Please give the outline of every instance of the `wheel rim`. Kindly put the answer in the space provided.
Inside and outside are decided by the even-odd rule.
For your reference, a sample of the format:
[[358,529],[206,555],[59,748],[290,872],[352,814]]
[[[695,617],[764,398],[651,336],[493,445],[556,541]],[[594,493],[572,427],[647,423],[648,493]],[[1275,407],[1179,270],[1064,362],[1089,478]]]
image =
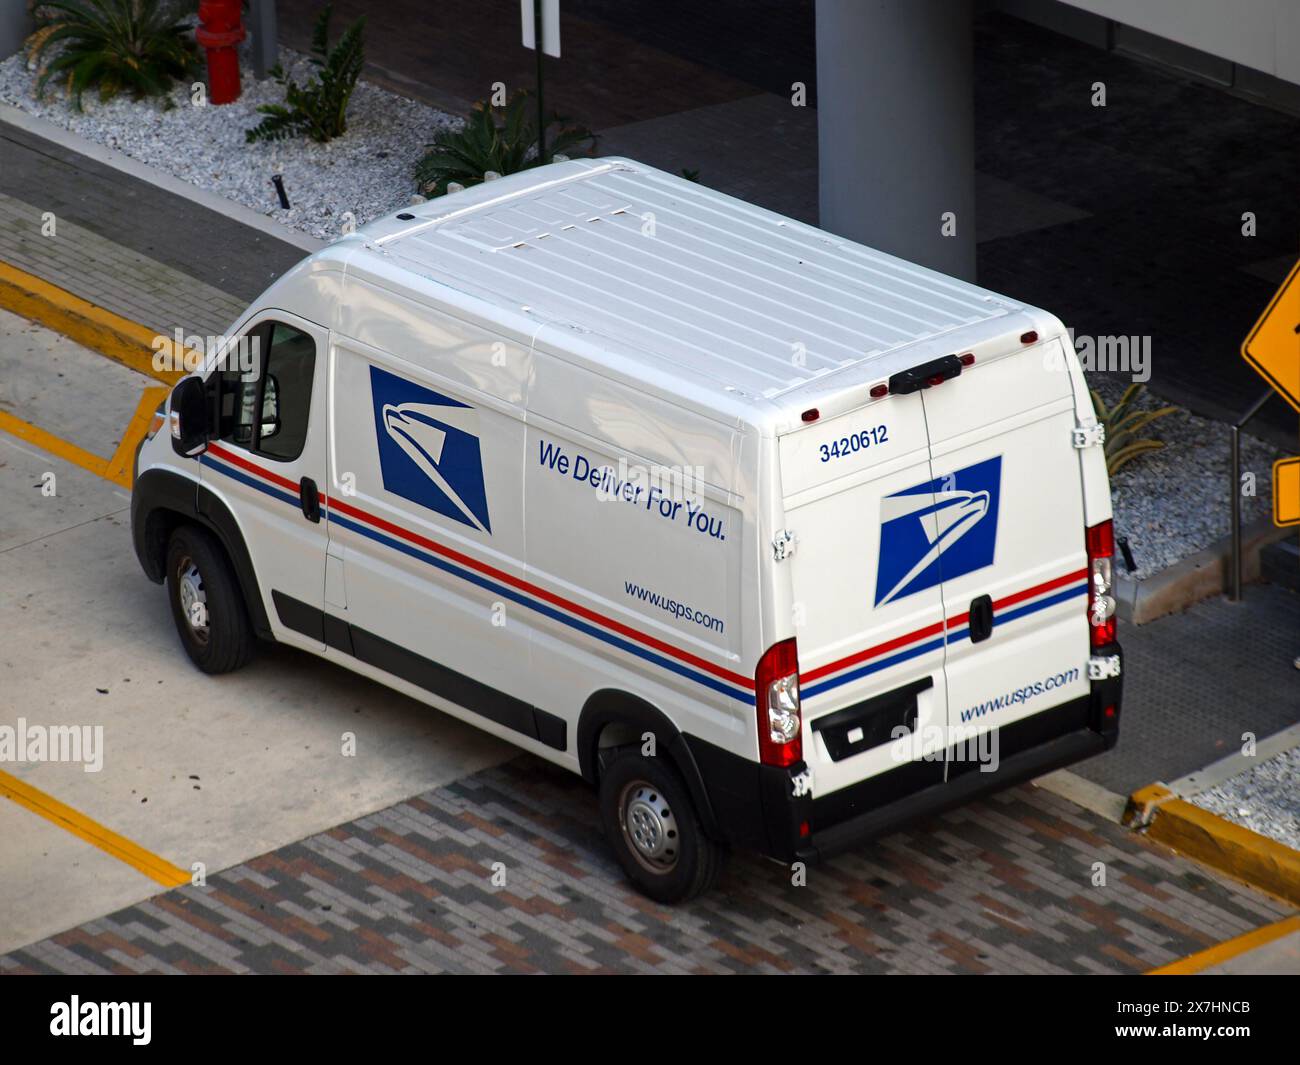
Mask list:
[[680,836],[676,819],[665,797],[659,789],[644,781],[633,781],[623,788],[619,803],[620,827],[629,850],[641,865],[651,872],[661,874],[669,872],[677,865],[680,849]]
[[204,644],[208,643],[209,629],[206,593],[202,576],[197,566],[190,557],[185,556],[178,563],[176,574],[176,583],[183,617],[190,634],[197,643]]

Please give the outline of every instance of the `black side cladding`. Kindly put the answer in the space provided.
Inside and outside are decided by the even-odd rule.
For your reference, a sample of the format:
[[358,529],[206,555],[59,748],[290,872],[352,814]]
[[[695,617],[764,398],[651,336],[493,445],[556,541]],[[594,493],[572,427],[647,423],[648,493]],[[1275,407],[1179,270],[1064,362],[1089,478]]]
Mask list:
[[496,723],[560,751],[567,750],[567,725],[563,719],[463,674],[277,590],[272,590],[272,599],[281,622],[288,628],[433,693]]

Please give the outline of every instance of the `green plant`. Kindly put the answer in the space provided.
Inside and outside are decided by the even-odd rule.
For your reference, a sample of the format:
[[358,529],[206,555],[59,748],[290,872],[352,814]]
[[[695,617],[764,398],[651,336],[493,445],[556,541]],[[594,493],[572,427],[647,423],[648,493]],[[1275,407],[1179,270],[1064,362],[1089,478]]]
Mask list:
[[700,169],[682,168],[679,172],[681,177],[689,181],[697,183],[699,182]]
[[83,92],[97,89],[100,100],[107,101],[124,92],[137,100],[147,97],[166,97],[175,81],[197,76],[201,68],[198,52],[187,26],[179,22],[175,6],[167,0],[44,0],[32,6],[37,28],[24,43],[29,61],[36,62],[49,55],[37,81],[36,92],[41,96],[51,79],[60,79],[77,109],[81,110]]
[[316,142],[326,142],[346,132],[346,110],[364,64],[364,15],[349,26],[332,49],[328,47],[328,33],[333,3],[324,5],[313,30],[311,63],[317,68],[316,77],[301,87],[278,65],[270,71],[285,91],[285,105],[269,104],[259,106],[257,111],[267,116],[255,127],[246,132],[246,142],[281,140],[293,135],[305,135]]
[[1177,406],[1167,406],[1151,410],[1136,409],[1135,404],[1145,389],[1144,384],[1132,383],[1110,409],[1096,390],[1091,391],[1092,402],[1098,419],[1105,427],[1104,451],[1109,475],[1113,475],[1122,467],[1142,454],[1163,448],[1163,441],[1148,438],[1136,439],[1137,433],[1156,420],[1178,411]]
[[[415,174],[421,193],[427,196],[443,195],[452,181],[467,186],[480,183],[488,172],[503,175],[519,172],[538,165],[535,149],[537,134],[535,107],[531,106],[532,94],[525,89],[513,94],[504,106],[492,106],[486,101],[478,102],[462,128],[439,130],[416,166]],[[552,113],[545,119],[547,152],[550,156],[586,146],[588,153],[594,146],[597,136],[584,127],[570,124],[568,120]]]

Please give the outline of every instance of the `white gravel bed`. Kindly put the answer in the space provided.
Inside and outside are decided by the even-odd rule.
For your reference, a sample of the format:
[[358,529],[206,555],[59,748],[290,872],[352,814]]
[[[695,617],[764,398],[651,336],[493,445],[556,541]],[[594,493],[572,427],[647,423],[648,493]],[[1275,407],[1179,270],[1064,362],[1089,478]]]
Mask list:
[[1300,746],[1265,761],[1245,772],[1191,799],[1193,804],[1246,828],[1300,851]]
[[[1182,409],[1155,421],[1138,433],[1138,437],[1164,440],[1165,448],[1141,455],[1119,470],[1111,481],[1115,537],[1127,536],[1138,567],[1131,576],[1141,580],[1218,541],[1230,533],[1230,431],[1225,424],[1195,416]],[[1281,455],[1269,445],[1243,433],[1242,442],[1242,471],[1255,474],[1255,496],[1243,498],[1243,526],[1271,513],[1271,466]],[[1108,406],[1117,400],[1126,384],[1102,374],[1088,374],[1089,385],[1100,393]],[[1148,410],[1167,405],[1145,391],[1136,406]],[[1124,564],[1117,556],[1118,573],[1128,574]]]
[[[37,76],[21,52],[0,63],[0,100],[215,194],[221,195],[322,240],[339,237],[348,211],[358,226],[409,203],[416,190],[413,167],[437,129],[461,122],[454,116],[359,80],[347,111],[348,131],[341,137],[321,145],[300,136],[276,142],[245,143],[244,133],[262,120],[255,107],[264,103],[283,103],[283,90],[274,79],[256,81],[247,65],[241,72],[241,96],[234,104],[193,107],[188,86],[177,86],[171,97],[175,107],[166,111],[159,101],[132,101],[127,95],[103,105],[92,91],[83,97],[84,112],[77,112],[53,79],[41,100],[33,95]],[[312,69],[306,56],[281,47],[281,62],[302,85]],[[271,176],[281,173],[291,207],[281,208]],[[336,19],[331,34],[331,44],[344,31],[342,20]]]

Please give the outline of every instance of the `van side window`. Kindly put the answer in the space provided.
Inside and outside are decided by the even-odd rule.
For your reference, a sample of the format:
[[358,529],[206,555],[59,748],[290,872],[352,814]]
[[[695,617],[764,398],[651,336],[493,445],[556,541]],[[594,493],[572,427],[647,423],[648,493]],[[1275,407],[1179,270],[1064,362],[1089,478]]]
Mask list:
[[245,349],[251,356],[251,370],[245,371],[238,366],[220,371],[217,402],[218,437],[261,455],[281,461],[295,460],[302,452],[307,432],[314,375],[315,344],[309,335],[283,322],[262,323],[247,336]]

